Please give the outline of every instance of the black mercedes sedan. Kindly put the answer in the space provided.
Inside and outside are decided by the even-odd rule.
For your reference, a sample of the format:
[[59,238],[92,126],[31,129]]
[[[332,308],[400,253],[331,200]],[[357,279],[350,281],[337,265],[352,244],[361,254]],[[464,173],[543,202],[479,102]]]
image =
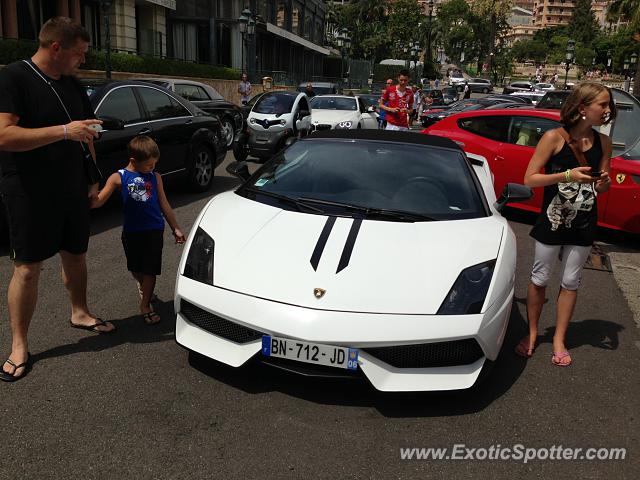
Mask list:
[[97,117],[104,121],[100,138],[94,141],[98,165],[106,179],[110,174],[127,165],[127,144],[136,135],[148,135],[158,143],[162,155],[156,169],[162,175],[186,172],[188,181],[193,190],[205,191],[212,185],[215,167],[223,161],[226,151],[221,123],[217,117],[210,115],[171,91],[152,83],[128,80],[83,79],[82,83],[85,87]]
[[240,107],[227,100],[213,87],[205,83],[190,80],[167,78],[146,78],[145,81],[157,84],[170,90],[187,100],[206,112],[213,115],[217,116],[221,122],[223,134],[227,148],[231,147],[235,134],[241,131],[243,124],[243,117]]

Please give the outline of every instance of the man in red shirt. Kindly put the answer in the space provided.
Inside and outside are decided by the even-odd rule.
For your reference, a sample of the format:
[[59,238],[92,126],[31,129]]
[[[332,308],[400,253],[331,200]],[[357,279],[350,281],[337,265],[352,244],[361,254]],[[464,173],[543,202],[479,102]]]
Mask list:
[[405,68],[399,72],[398,81],[398,85],[386,88],[382,95],[379,104],[379,108],[387,112],[386,117],[387,123],[386,130],[408,130],[409,125],[408,120],[408,114],[413,114],[413,89],[406,87],[409,80],[409,73]]

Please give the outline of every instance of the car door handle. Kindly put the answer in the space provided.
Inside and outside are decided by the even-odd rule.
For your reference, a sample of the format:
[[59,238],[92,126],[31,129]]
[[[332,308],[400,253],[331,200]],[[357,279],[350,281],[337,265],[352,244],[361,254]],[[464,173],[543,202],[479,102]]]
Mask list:
[[137,133],[140,135],[147,135],[153,131],[149,128],[144,128]]
[[184,124],[189,125],[193,123],[193,119],[189,119],[184,122],[186,123]]
[[496,161],[504,161],[505,159],[504,157],[496,155],[495,158]]

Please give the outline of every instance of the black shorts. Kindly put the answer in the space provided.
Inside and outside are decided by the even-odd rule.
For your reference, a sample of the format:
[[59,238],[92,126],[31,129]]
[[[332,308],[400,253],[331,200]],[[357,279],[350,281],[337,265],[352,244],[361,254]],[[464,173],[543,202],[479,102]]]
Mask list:
[[134,273],[149,275],[160,275],[161,271],[163,240],[164,230],[147,230],[138,232],[123,232],[121,238],[127,260],[127,269]]
[[87,252],[90,228],[89,201],[87,197],[30,196],[22,193],[3,194],[2,198],[6,211],[9,230],[10,248],[10,258],[15,261],[28,263],[44,261],[61,251],[65,251],[74,254],[83,254]]

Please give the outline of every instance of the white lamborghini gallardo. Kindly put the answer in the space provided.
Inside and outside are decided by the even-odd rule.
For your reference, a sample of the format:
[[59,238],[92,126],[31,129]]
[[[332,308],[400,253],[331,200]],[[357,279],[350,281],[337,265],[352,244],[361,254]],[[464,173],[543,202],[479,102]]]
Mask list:
[[233,163],[227,169],[246,180],[238,189],[217,195],[205,206],[192,229],[179,268],[175,292],[176,340],[181,346],[236,368],[252,360],[307,374],[365,376],[378,391],[416,391],[462,389],[473,386],[484,366],[496,359],[502,345],[512,305],[516,259],[516,238],[499,211],[506,202],[524,200],[532,194],[529,188],[510,183],[497,203],[490,170],[482,157],[468,157],[455,143],[443,138],[404,132],[330,130],[317,133],[293,143],[250,176],[244,162]]

